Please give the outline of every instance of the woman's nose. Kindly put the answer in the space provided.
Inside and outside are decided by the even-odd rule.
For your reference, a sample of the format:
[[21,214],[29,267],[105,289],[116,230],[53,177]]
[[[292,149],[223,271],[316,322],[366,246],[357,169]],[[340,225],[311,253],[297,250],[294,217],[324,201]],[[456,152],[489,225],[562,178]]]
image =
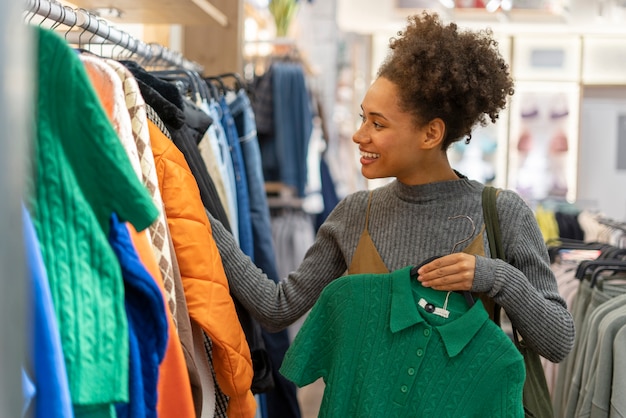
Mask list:
[[358,143],[362,143],[367,141],[367,136],[364,127],[363,123],[355,132],[352,137],[353,142]]

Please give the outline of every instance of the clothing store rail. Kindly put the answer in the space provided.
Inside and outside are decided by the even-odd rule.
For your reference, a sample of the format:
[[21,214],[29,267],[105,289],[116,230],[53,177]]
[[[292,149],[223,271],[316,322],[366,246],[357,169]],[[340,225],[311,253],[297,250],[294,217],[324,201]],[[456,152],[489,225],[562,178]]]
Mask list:
[[93,35],[88,38],[92,41],[97,37],[99,44],[105,43],[117,45],[137,56],[149,61],[159,62],[197,72],[201,74],[204,69],[201,65],[185,58],[179,53],[157,44],[148,44],[132,36],[128,33],[114,27],[108,22],[84,9],[75,9],[57,2],[48,0],[26,0],[25,11],[41,16],[45,19],[74,28],[78,28]]

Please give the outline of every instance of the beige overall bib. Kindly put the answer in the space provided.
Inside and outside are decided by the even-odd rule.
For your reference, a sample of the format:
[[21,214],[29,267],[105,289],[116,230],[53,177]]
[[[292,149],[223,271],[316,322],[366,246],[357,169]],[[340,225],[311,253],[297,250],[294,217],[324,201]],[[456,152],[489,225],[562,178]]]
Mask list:
[[[373,242],[369,233],[368,228],[370,207],[373,191],[370,191],[366,213],[365,225],[348,269],[348,274],[372,274],[389,273],[388,269],[384,263]],[[479,234],[461,251],[468,254],[485,256],[483,237],[485,228],[483,224]],[[480,297],[487,311],[490,315],[493,320],[494,303],[492,299],[483,294],[474,295],[474,297]],[[415,260],[417,265],[421,260]]]

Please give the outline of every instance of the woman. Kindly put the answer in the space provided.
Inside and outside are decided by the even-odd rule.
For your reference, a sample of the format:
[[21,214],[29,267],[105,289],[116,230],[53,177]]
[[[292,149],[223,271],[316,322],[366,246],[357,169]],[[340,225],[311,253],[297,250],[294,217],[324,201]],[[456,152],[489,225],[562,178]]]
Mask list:
[[463,32],[454,24],[444,25],[437,16],[424,13],[410,18],[407,28],[390,42],[391,51],[362,102],[362,124],[352,138],[359,148],[363,175],[368,179],[394,177],[394,181],[371,192],[359,191],[344,198],[327,218],[299,268],[278,284],[269,279],[243,255],[230,234],[212,218],[213,231],[233,294],[268,330],[280,330],[297,320],[311,308],[326,285],[346,273],[375,273],[398,270],[410,265],[417,265],[433,256],[442,256],[420,267],[418,279],[424,287],[447,291],[470,291],[486,294],[503,308],[528,345],[549,361],[560,362],[573,346],[574,330],[572,318],[558,292],[555,278],[550,269],[548,254],[532,211],[516,193],[505,190],[498,194],[497,203],[504,247],[509,263],[490,258],[483,222],[481,195],[484,185],[468,179],[451,168],[445,151],[453,142],[470,139],[473,126],[495,120],[513,92],[513,83],[506,63],[499,54],[489,31]]

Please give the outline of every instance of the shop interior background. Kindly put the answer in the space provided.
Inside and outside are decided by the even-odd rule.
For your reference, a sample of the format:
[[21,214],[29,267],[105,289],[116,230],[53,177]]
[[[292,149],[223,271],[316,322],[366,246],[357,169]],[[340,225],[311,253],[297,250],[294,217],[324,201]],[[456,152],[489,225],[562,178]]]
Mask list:
[[[229,40],[241,47],[234,70],[249,80],[262,70],[269,56],[278,49],[292,51],[306,64],[309,83],[322,104],[324,130],[327,136],[328,161],[340,197],[359,189],[376,187],[387,180],[367,181],[360,175],[357,151],[350,138],[357,126],[360,102],[387,50],[388,42],[405,24],[407,16],[425,9],[436,11],[445,21],[453,21],[463,28],[490,28],[496,36],[502,54],[509,63],[516,82],[516,93],[496,125],[476,129],[470,145],[459,144],[450,150],[450,158],[455,168],[472,178],[501,187],[515,189],[533,205],[570,204],[579,209],[598,210],[615,219],[626,220],[626,194],[621,193],[626,176],[626,43],[626,0],[298,0],[293,19],[286,33],[278,35],[273,17],[268,9],[269,0],[188,0],[181,2],[178,14],[172,12],[168,2],[76,0],[62,4],[87,10],[147,42],[157,42],[186,55],[190,34],[206,30],[207,26],[223,27],[225,39],[207,39],[205,73],[214,64],[219,67],[219,54],[233,53],[230,49],[220,52],[216,45]],[[189,17],[192,7],[200,7],[210,18]]]

